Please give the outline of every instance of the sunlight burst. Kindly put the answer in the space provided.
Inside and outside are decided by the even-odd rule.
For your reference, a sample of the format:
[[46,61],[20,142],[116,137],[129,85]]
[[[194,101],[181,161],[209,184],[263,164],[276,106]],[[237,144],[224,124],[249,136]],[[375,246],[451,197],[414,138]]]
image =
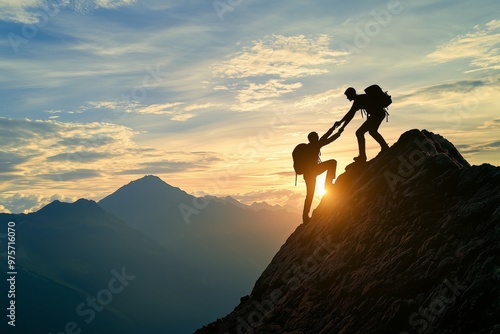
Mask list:
[[315,194],[321,197],[322,197],[326,194],[326,190],[324,187],[325,180],[326,176],[326,174],[318,176],[316,183]]

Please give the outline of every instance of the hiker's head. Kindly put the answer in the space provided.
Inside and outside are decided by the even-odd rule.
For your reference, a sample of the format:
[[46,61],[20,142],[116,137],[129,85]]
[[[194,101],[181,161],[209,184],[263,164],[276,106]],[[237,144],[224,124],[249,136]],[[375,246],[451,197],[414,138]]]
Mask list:
[[315,143],[319,141],[319,136],[317,132],[312,132],[308,134],[308,139],[310,143]]
[[344,93],[349,101],[352,101],[356,96],[356,90],[352,87],[350,87],[346,89],[345,93]]

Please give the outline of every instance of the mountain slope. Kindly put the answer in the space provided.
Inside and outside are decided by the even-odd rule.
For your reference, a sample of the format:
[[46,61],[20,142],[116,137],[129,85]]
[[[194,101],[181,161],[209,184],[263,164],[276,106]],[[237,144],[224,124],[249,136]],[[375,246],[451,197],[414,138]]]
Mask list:
[[338,179],[332,192],[324,197],[309,224],[299,226],[283,246],[258,280],[250,296],[244,297],[232,313],[201,329],[197,333],[418,333],[498,333],[500,327],[500,168],[489,165],[471,166],[444,137],[425,131],[412,130],[405,133],[389,151],[364,164],[351,164]]

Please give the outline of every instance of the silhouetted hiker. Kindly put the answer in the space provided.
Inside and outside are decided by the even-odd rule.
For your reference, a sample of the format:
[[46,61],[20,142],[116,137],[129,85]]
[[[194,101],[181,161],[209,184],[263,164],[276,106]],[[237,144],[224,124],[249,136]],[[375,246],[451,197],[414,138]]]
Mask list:
[[329,136],[333,133],[334,129],[332,126],[320,139],[316,132],[312,132],[308,134],[309,143],[307,144],[302,143],[296,146],[292,153],[296,174],[302,174],[306,184],[306,196],[303,211],[303,222],[308,223],[310,219],[309,214],[315,190],[316,182],[316,177],[321,174],[326,170],[327,172],[325,183],[325,190],[330,188],[336,175],[336,171],[337,161],[333,159],[321,162],[320,157],[320,149],[324,146],[334,141],[339,137],[343,130],[342,128],[335,135]]
[[344,123],[341,129],[344,129],[354,116],[357,110],[366,111],[367,119],[359,128],[356,132],[356,136],[358,141],[359,152],[359,156],[354,158],[355,161],[366,161],[365,133],[367,132],[378,142],[381,147],[381,151],[386,151],[389,147],[385,140],[378,131],[379,126],[388,113],[385,108],[392,103],[391,97],[388,94],[383,92],[381,88],[377,85],[373,85],[365,89],[366,94],[357,95],[355,88],[350,87],[344,92],[349,101],[354,101],[351,108],[341,120],[334,123],[333,128],[337,128],[340,124]]

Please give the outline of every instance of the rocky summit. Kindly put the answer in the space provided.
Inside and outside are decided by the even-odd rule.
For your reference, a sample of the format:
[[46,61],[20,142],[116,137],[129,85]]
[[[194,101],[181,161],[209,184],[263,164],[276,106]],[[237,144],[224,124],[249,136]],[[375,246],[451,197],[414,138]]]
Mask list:
[[500,168],[491,165],[471,166],[447,139],[425,130],[409,130],[390,149],[367,162],[350,164],[323,199],[307,225],[300,225],[281,248],[257,281],[250,295],[241,298],[241,303],[227,316],[201,328],[195,333],[312,333],[316,334],[353,333],[500,333]]

